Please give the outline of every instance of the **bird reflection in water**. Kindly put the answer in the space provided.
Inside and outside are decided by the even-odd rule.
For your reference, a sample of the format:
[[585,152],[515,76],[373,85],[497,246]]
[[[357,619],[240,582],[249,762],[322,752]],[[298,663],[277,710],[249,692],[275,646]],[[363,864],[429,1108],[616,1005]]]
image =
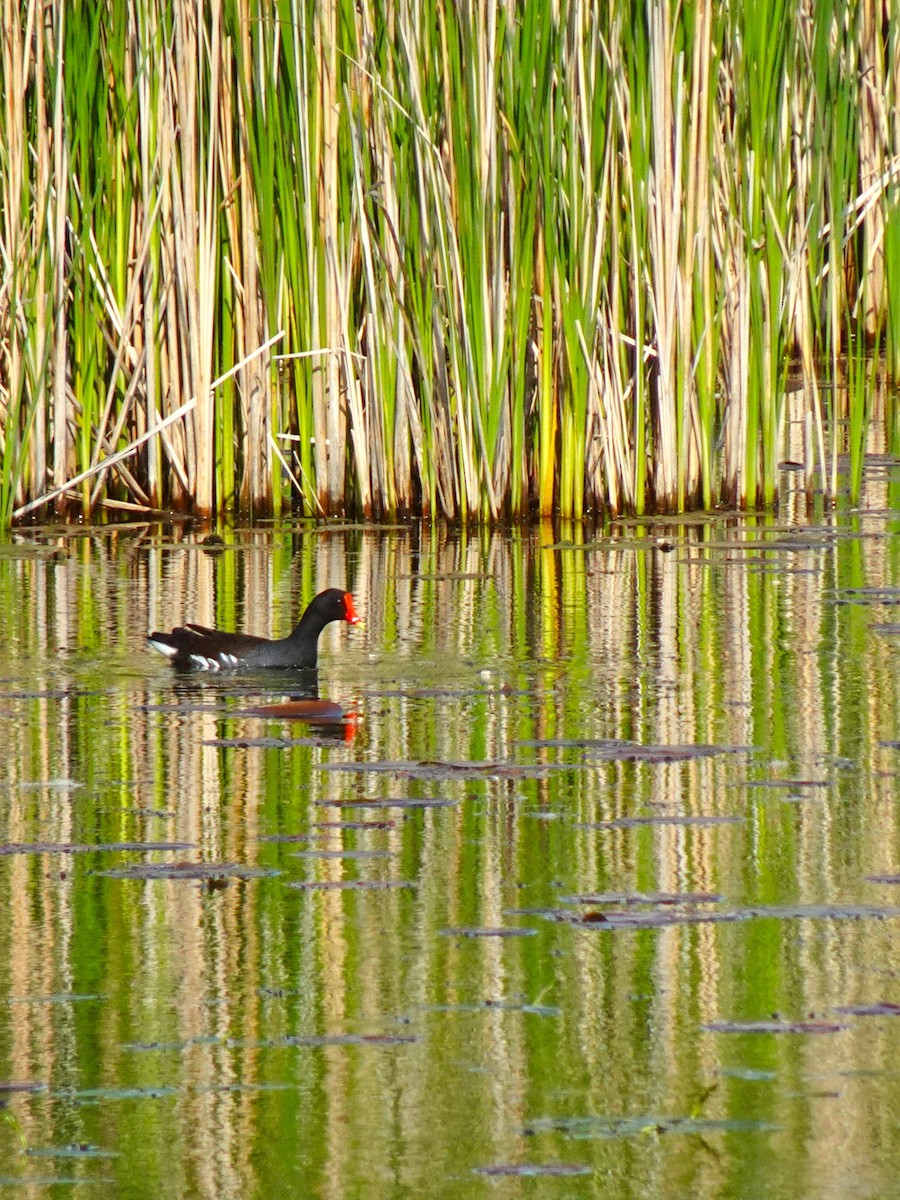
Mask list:
[[277,691],[283,694],[286,681],[284,671],[261,671],[236,678],[223,675],[182,674],[174,677],[173,688],[177,696],[194,704],[202,697],[240,699],[244,697],[253,702],[226,709],[217,709],[221,716],[259,718],[264,720],[295,721],[305,723],[318,740],[352,742],[361,719],[360,715],[339,702],[320,698],[317,669],[290,672],[289,695],[279,700],[261,701],[259,695]]

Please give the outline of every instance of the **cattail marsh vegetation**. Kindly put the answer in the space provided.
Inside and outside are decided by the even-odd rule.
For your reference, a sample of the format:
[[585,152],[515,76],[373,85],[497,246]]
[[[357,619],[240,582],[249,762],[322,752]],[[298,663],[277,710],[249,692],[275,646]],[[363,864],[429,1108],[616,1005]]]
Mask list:
[[426,0],[103,0],[3,0],[0,149],[0,527],[37,513],[169,508],[194,512],[406,514],[487,519],[536,512],[565,516],[774,502],[789,370],[802,395],[806,486],[833,498],[840,484],[858,489],[868,421],[876,414],[897,439],[897,402],[888,385],[900,372],[900,0],[506,2]]

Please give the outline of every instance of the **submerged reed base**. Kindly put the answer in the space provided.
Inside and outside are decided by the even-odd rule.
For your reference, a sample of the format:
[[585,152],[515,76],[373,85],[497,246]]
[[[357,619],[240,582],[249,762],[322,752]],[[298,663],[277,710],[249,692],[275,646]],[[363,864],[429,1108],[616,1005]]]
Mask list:
[[564,517],[774,502],[789,361],[796,362],[805,410],[802,462],[829,498],[836,494],[838,455],[849,453],[851,488],[858,488],[866,426],[877,403],[896,435],[897,394],[876,386],[900,372],[900,0],[861,0],[852,6],[762,0],[746,5],[523,0],[518,6],[421,0],[386,7],[366,0],[228,0],[202,7],[183,0],[112,0],[103,6],[12,0],[4,8],[0,202],[0,527],[50,510],[89,517],[101,508],[268,514],[293,506],[309,514],[418,515],[463,519],[557,512]]

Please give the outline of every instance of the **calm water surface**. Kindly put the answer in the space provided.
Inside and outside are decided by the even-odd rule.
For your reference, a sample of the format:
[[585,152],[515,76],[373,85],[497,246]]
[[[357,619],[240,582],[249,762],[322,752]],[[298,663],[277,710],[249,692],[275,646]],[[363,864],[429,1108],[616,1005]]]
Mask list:
[[[202,548],[201,535],[154,528],[29,531],[0,549],[0,898],[0,1175],[11,1194],[137,1197],[568,1197],[703,1198],[892,1197],[900,1187],[900,788],[900,472],[888,461],[861,511],[808,524],[763,517],[616,527],[596,535],[548,527],[494,534],[308,525],[226,533],[226,550]],[[245,714],[296,693],[284,678],[178,677],[143,645],[147,630],[189,620],[282,636],[314,592],[330,584],[350,587],[366,628],[331,627],[323,637],[318,693],[358,716],[323,727]]]

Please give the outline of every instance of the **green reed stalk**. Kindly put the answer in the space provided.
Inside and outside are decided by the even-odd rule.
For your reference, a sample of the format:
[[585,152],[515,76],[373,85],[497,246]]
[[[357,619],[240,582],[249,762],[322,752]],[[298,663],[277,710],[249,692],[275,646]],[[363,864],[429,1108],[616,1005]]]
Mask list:
[[[889,376],[896,382],[900,382],[900,159],[894,157],[893,161],[888,163],[890,172],[885,194],[886,213],[884,235],[884,257],[886,308],[885,344]],[[888,67],[884,77],[887,85],[884,101],[886,112],[895,114],[888,127],[897,130],[897,114],[900,109],[900,22],[895,20],[890,23],[884,57]],[[887,145],[887,156],[898,147]]]
[[625,6],[617,11],[610,32],[608,60],[615,90],[619,140],[624,162],[620,202],[625,215],[625,250],[620,255],[620,294],[612,298],[616,317],[612,324],[612,336],[616,339],[617,375],[625,383],[622,391],[623,405],[629,427],[626,437],[633,448],[633,501],[636,513],[643,513],[650,497],[649,472],[654,453],[648,370],[648,307],[645,294],[644,263],[649,259],[649,216],[645,199],[649,192],[650,160],[650,135],[648,115],[650,109],[649,44],[642,12]]
[[885,345],[888,375],[896,382],[900,380],[900,187],[894,189],[885,226],[884,239],[885,288],[887,298],[885,328]]
[[[91,463],[93,447],[92,436],[99,408],[100,364],[102,358],[106,267],[113,259],[109,238],[112,205],[101,203],[103,195],[112,194],[111,149],[106,108],[99,90],[107,86],[100,70],[85,80],[69,71],[66,75],[65,109],[72,126],[70,134],[70,166],[76,185],[70,192],[69,220],[74,251],[71,261],[73,291],[68,316],[71,331],[70,358],[73,389],[80,406],[74,446],[76,472],[86,471]],[[69,9],[65,27],[65,60],[69,62],[97,62],[101,55],[101,10]],[[90,512],[90,486],[86,480],[81,487],[82,508]],[[102,113],[101,138],[97,139],[97,122]]]
[[[849,215],[848,204],[853,192],[856,170],[855,121],[857,99],[853,68],[852,46],[846,44],[842,54],[832,56],[827,75],[827,165],[825,183],[829,222],[826,240],[828,253],[826,299],[827,323],[826,344],[829,349],[832,375],[835,385],[832,391],[832,449],[830,473],[826,483],[826,494],[834,499],[838,485],[838,458],[841,447],[839,418],[849,415],[850,408],[859,403],[860,394],[856,388],[842,393],[837,385],[842,373],[841,353],[844,346],[850,354],[851,338],[844,342],[852,299],[848,293],[845,251],[845,225]],[[839,20],[842,14],[839,5],[834,16]],[[839,405],[839,397],[844,394],[845,404]]]
[[[692,437],[699,483],[699,495],[694,491],[693,480],[685,480],[680,496],[680,505],[699,501],[706,510],[713,504],[715,485],[714,446],[717,433],[717,377],[721,304],[716,278],[711,231],[712,182],[710,172],[713,152],[712,97],[714,22],[711,4],[699,7],[693,28],[686,30],[686,43],[693,46],[690,99],[687,108],[689,123],[687,155],[686,213],[682,271],[681,358],[685,366],[691,358],[689,380],[694,405],[689,415],[690,431],[682,425],[682,461],[688,451],[683,442]],[[721,19],[716,20],[715,44],[721,41]]]
[[849,458],[849,498],[852,505],[858,504],[861,494],[869,415],[876,384],[873,373],[870,369],[871,357],[866,353],[865,338],[861,327],[852,328],[848,318],[846,334],[846,388],[847,392],[846,445]]
[[786,366],[787,314],[784,250],[790,194],[790,149],[784,134],[787,123],[787,84],[794,67],[792,7],[783,0],[755,0],[744,7],[734,33],[742,52],[735,62],[737,125],[749,150],[749,168],[742,182],[743,244],[749,325],[747,347],[745,407],[744,484],[738,497],[741,503],[772,502],[775,493],[778,440]]
[[600,283],[608,264],[609,249],[606,237],[606,219],[609,204],[605,112],[609,100],[607,82],[601,70],[602,56],[599,31],[586,9],[570,28],[570,38],[560,45],[568,87],[555,89],[556,104],[554,148],[562,187],[553,188],[551,177],[544,180],[553,232],[551,247],[554,266],[554,293],[559,311],[560,332],[565,352],[560,380],[561,427],[560,431],[558,507],[561,517],[580,520],[584,514],[588,437],[593,431],[592,365],[584,347],[595,342],[600,302]]
[[[271,325],[287,331],[287,351],[314,349],[313,331],[318,292],[313,269],[315,258],[316,185],[311,150],[315,125],[315,92],[307,25],[293,0],[280,0],[272,19],[250,25],[256,32],[249,49],[251,63],[242,63],[240,74],[245,86],[245,131],[256,202],[260,289]],[[286,359],[282,368],[276,434],[292,433],[300,502],[306,512],[315,512],[318,492],[314,458],[315,430],[312,395],[314,373],[322,369],[322,355]],[[241,42],[242,53],[249,53],[245,43]]]
[[[159,73],[141,69],[143,62],[136,63],[137,123],[136,136],[140,166],[141,214],[149,226],[146,259],[140,273],[140,302],[145,316],[141,333],[145,355],[145,396],[143,413],[139,420],[144,429],[159,418],[161,353],[159,334],[161,327],[159,286],[161,240],[158,221],[149,216],[157,209],[158,177],[156,168],[159,145],[157,122],[159,99]],[[159,50],[151,9],[147,3],[137,0],[130,5],[129,23],[146,49],[145,62],[153,61]],[[163,491],[163,463],[161,447],[157,439],[150,439],[146,458],[146,492],[148,504],[152,507],[160,506]]]
[[29,71],[23,45],[23,27],[17,11],[9,22],[1,49],[5,85],[3,101],[4,142],[3,169],[0,173],[2,236],[7,265],[4,275],[5,294],[4,303],[10,315],[4,323],[2,349],[5,361],[5,387],[3,391],[2,462],[0,466],[0,520],[8,524],[15,502],[21,473],[20,420],[25,386],[23,344],[20,317],[23,301],[28,245],[23,216],[28,210],[27,137],[23,107],[25,87],[22,73]]

